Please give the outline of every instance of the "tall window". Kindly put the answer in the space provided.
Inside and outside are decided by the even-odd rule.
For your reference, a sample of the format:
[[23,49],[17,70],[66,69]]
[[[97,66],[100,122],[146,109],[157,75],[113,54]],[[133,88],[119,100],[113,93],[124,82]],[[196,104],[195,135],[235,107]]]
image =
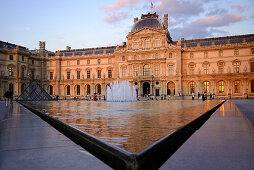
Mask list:
[[138,56],[135,55],[134,58],[134,60],[138,60]]
[[77,79],[80,79],[80,71],[77,71]]
[[66,95],[70,95],[70,85],[67,85],[66,88]]
[[101,78],[101,70],[97,70],[97,78]]
[[219,57],[222,57],[223,55],[223,51],[221,50],[219,50]]
[[11,60],[13,60],[13,55],[10,55],[9,58]]
[[122,77],[125,77],[126,75],[126,68],[124,66],[122,69]]
[[254,72],[254,62],[249,63],[251,64],[251,72]]
[[148,39],[145,39],[144,42],[144,48],[147,48],[145,49],[149,48],[148,42],[149,44]]
[[159,39],[155,39],[155,47],[160,47],[160,40]]
[[87,63],[88,64],[90,64],[90,60],[88,58]]
[[143,71],[143,75],[145,76],[149,76],[150,74],[150,66],[146,64],[145,66],[144,64]]
[[21,77],[24,78],[25,76],[25,67],[22,67],[21,70]]
[[155,59],[158,59],[159,57],[159,55],[157,54],[155,54]]
[[190,64],[189,62],[189,74],[193,75],[194,73],[195,67],[195,63],[191,62]]
[[10,66],[12,67],[9,67],[9,76],[12,77],[14,76],[14,67]]
[[174,65],[170,64],[172,65],[169,65],[169,75],[173,75],[174,69]]
[[254,80],[251,80],[251,93],[254,93]]
[[53,80],[53,72],[50,72],[50,80]]
[[222,61],[220,61],[217,63],[218,67],[218,72],[219,74],[223,74],[224,72],[224,62]]
[[192,53],[190,53],[190,59],[194,58],[194,54]]
[[70,61],[67,61],[67,66],[70,66]]
[[191,81],[190,84],[190,93],[195,93],[195,82]]
[[208,58],[208,52],[204,52],[204,58]]
[[86,94],[88,95],[92,94],[89,92],[91,92],[90,88],[91,90],[90,85],[87,85],[86,88]]
[[53,95],[53,86],[51,84],[49,87],[49,94],[52,95]]
[[31,70],[31,79],[34,79],[35,77],[35,71],[33,70]]
[[77,65],[80,65],[80,60],[77,60]]
[[125,56],[122,56],[122,61],[125,61]]
[[87,70],[87,79],[90,79],[90,70]]
[[108,70],[108,78],[112,78],[112,70]]
[[133,48],[136,49],[138,49],[138,41],[136,39],[133,44]]
[[254,54],[254,48],[251,48],[251,54]]
[[237,61],[233,63],[234,71],[234,73],[239,73],[240,62]]
[[99,65],[101,63],[101,59],[98,59],[97,62]]
[[206,81],[203,83],[203,89],[204,93],[209,93],[209,83],[210,82]]
[[208,64],[205,64],[203,65],[204,69],[204,74],[208,74],[208,70],[209,66]]
[[32,65],[34,65],[34,60],[30,61],[32,62]]
[[67,75],[67,79],[70,79],[70,72],[68,70]]
[[108,58],[108,64],[111,64],[112,63],[112,59],[110,58]]
[[239,50],[235,49],[237,50],[234,50],[234,54],[235,56],[239,55]]
[[238,81],[234,81],[234,92],[236,93],[240,93],[240,81],[236,80]]
[[156,65],[155,68],[155,75],[158,76],[160,72],[159,65]]
[[96,90],[97,94],[101,94],[101,86],[102,85],[98,84],[97,84],[96,88],[97,86]]
[[172,55],[172,53],[169,53],[169,58],[173,58]]
[[135,66],[134,69],[134,76],[138,76],[138,66]]
[[219,81],[219,93],[223,93],[224,91],[224,81]]
[[26,60],[25,59],[24,55],[23,57],[22,55],[22,61]]
[[76,88],[77,91],[76,92],[77,95],[80,95],[80,85],[77,85]]

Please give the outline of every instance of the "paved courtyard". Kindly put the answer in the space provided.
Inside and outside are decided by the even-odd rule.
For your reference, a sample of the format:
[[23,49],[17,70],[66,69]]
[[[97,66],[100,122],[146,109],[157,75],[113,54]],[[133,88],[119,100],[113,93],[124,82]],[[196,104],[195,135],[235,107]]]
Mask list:
[[[11,106],[6,107],[4,103],[0,101],[0,170],[28,170],[59,169],[63,170],[88,169],[105,170],[110,168],[102,162],[71,141],[31,112],[16,102]],[[254,124],[251,119],[254,113],[252,109],[253,108],[254,100],[236,100],[235,102],[242,112],[236,106],[232,101],[228,101],[219,108],[203,126],[190,137],[174,155],[170,158],[165,163],[160,169],[218,169],[235,169],[248,170],[254,169]]]

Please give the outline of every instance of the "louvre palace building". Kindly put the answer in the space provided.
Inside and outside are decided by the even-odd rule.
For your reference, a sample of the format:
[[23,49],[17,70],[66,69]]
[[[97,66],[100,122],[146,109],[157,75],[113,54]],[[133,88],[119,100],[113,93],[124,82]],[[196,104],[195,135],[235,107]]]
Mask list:
[[141,98],[145,96],[155,96],[169,99],[180,98],[190,98],[193,92],[196,96],[203,93],[213,94],[215,98],[254,98],[254,34],[187,40],[183,38],[177,41],[173,41],[168,31],[168,15],[164,14],[163,23],[155,12],[142,15],[140,19],[134,17],[134,22],[132,28],[127,36],[127,41],[121,45],[106,47],[79,49],[73,49],[67,46],[65,50],[61,50],[54,52],[47,51],[45,48],[45,42],[39,42],[39,50],[30,50],[24,47],[6,42],[0,41],[0,94],[1,98],[8,89],[13,90],[15,98],[29,85],[29,82],[33,79],[37,80],[50,95],[58,95],[60,99],[71,99],[75,98],[88,99],[96,95],[102,98],[106,95],[106,87],[119,78],[120,82],[126,80],[136,87],[138,96]]

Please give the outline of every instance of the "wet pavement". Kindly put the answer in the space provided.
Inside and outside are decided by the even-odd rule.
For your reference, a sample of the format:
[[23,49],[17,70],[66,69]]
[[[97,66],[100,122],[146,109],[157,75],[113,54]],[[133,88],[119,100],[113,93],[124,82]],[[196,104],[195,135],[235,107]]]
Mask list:
[[0,128],[0,170],[42,170],[49,169],[74,170],[87,169],[92,170],[107,169],[111,169],[111,168],[87,152],[82,148],[71,141],[66,137],[28,110],[14,101],[13,106],[5,107],[4,103],[0,102],[1,113]]
[[[165,170],[171,169],[178,170],[186,169],[191,170],[203,169],[210,170],[228,170],[254,170],[254,129],[253,125],[245,116],[236,106],[232,101],[226,101],[211,117],[208,121],[185,142],[176,152],[172,157],[167,160],[160,169]],[[244,107],[248,107],[247,103]]]
[[[0,170],[32,170],[59,169],[63,170],[88,169],[94,169],[98,170],[111,169],[107,165],[102,162],[71,141],[31,112],[14,101],[13,107],[5,107],[3,102],[0,102]],[[164,170],[169,169],[218,169],[233,169],[250,170],[254,169],[254,126],[239,110],[232,101],[228,101],[221,106],[201,128],[192,135],[160,169]]]

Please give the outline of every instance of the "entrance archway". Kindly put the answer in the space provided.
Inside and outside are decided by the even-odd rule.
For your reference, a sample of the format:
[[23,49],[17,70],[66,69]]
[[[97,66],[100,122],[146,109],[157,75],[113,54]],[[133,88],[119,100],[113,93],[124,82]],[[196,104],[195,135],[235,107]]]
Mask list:
[[175,95],[175,83],[171,81],[171,83],[170,81],[167,85],[167,95],[172,95],[170,96]]
[[146,81],[143,85],[143,94],[144,96],[150,94],[150,84],[147,82]]

